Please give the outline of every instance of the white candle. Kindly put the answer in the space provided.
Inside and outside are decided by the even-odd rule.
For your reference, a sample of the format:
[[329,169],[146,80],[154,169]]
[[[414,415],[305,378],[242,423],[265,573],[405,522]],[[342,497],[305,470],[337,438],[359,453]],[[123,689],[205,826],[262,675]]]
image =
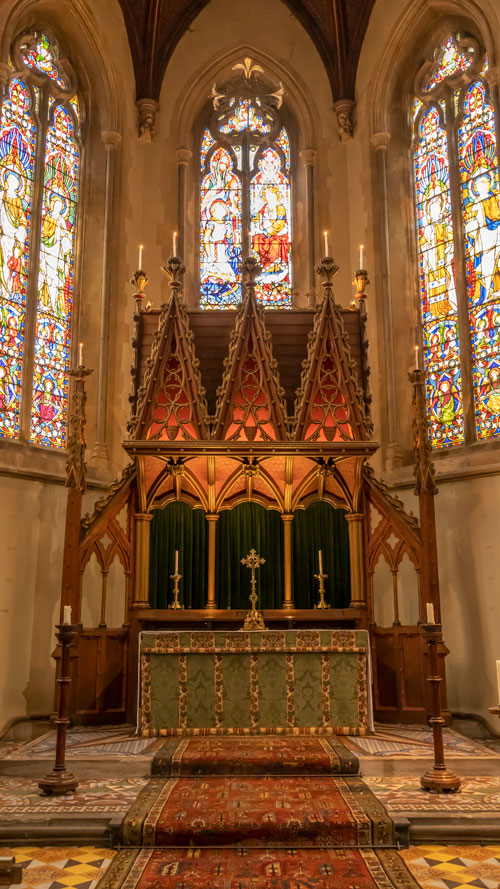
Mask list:
[[172,254],[175,258],[177,255],[177,239],[178,235],[176,230],[173,233],[173,254]]
[[329,257],[329,249],[328,236],[328,232],[324,230],[324,245],[325,257]]
[[178,551],[175,551],[175,574],[178,574]]
[[72,609],[70,605],[65,605],[63,608],[63,624],[66,625],[71,625],[72,619]]
[[79,366],[83,366],[83,344],[81,341],[79,344]]
[[499,704],[500,702],[500,661],[497,660],[496,662],[497,678],[498,690],[498,694]]
[[142,270],[143,248],[144,250],[142,243],[139,247],[138,269],[138,270]]
[[420,367],[420,350],[418,345],[416,345],[415,348],[415,361],[416,369],[418,370],[422,369]]
[[359,254],[360,270],[363,270],[363,256],[364,246],[365,245],[361,244],[359,250],[360,251]]
[[319,567],[319,573],[322,574],[323,574],[323,568],[322,555],[322,551],[320,550],[318,551]]
[[434,612],[434,607],[433,603],[426,603],[427,621],[428,624],[433,624],[435,623]]

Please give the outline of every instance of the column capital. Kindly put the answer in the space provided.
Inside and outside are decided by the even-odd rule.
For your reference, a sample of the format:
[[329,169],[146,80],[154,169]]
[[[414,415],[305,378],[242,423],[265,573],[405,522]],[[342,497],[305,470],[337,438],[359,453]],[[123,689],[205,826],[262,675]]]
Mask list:
[[345,517],[346,521],[351,522],[358,522],[363,520],[364,518],[364,513],[348,513]]
[[134,518],[136,521],[151,522],[153,517],[151,513],[147,513],[135,512],[134,514]]
[[375,151],[385,151],[388,149],[391,137],[390,133],[386,131],[379,131],[381,132],[376,132],[371,135],[370,140],[371,144]]
[[299,155],[305,167],[310,166],[314,166],[316,161],[317,153],[316,149],[308,148],[299,152]]
[[103,130],[101,133],[101,137],[106,149],[115,149],[121,142],[121,135],[118,131],[110,130]]
[[211,513],[207,513],[206,516],[206,520],[210,523],[215,523],[217,522],[219,518],[219,514]]
[[178,148],[175,153],[176,155],[176,159],[179,165],[188,166],[192,158],[193,154],[191,150],[186,148]]
[[488,67],[488,68],[484,75],[485,79],[487,82],[489,87],[492,88],[499,85],[499,68],[496,66]]
[[294,518],[294,514],[285,513],[281,514],[281,516],[283,523],[288,523],[292,522]]

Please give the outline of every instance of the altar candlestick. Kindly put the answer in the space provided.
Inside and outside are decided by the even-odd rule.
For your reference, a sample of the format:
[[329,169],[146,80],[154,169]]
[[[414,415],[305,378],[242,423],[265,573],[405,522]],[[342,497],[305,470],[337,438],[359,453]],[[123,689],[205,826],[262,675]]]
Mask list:
[[430,624],[434,624],[435,622],[434,611],[434,607],[433,603],[426,603],[427,623]]
[[360,270],[364,269],[363,268],[363,263],[364,255],[363,257],[364,246],[365,245],[361,244],[359,250],[360,251],[359,256]]
[[178,552],[176,549],[175,554],[175,574],[178,574]]
[[83,344],[81,341],[79,344],[79,362],[78,360],[79,366],[83,366]]
[[177,239],[178,235],[177,231],[173,231],[173,252],[172,254],[175,258],[177,255]]
[[63,609],[63,624],[66,625],[71,625],[72,619],[72,607],[69,605],[65,605]]
[[500,661],[497,660],[496,663],[497,677],[498,691],[499,703],[500,701]]
[[143,250],[144,248],[142,244],[139,247],[138,269],[138,270],[142,270]]
[[319,567],[319,573],[322,574],[323,572],[322,552],[321,550],[318,551]]
[[329,251],[328,232],[324,230],[324,245],[325,257],[329,257]]

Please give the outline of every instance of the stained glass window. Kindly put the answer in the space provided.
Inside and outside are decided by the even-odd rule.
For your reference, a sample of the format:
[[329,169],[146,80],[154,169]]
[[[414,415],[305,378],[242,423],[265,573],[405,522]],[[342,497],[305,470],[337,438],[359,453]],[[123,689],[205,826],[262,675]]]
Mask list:
[[[261,270],[256,283],[257,300],[266,308],[286,308],[291,306],[292,278],[291,229],[291,150],[288,134],[279,117],[281,94],[277,92],[259,95],[256,89],[253,97],[214,92],[216,113],[212,124],[202,132],[200,148],[201,177],[200,198],[200,287],[202,308],[236,308],[242,297],[242,259],[251,253],[258,258]],[[251,77],[246,74],[244,85],[247,94],[251,89]]]
[[[0,110],[0,436],[62,449],[66,442],[68,379],[76,217],[80,157],[79,138],[79,104],[69,79],[59,66],[57,48],[42,33],[20,43],[15,69],[5,91]],[[67,89],[68,99],[60,98]]]
[[[453,34],[438,49],[432,79],[424,78],[425,86],[412,106],[416,116],[414,132],[414,165],[423,339],[427,388],[427,399],[432,445],[438,449],[496,436],[500,433],[500,217],[497,145],[495,116],[486,80],[487,61],[472,42]],[[462,78],[457,90],[457,74]]]

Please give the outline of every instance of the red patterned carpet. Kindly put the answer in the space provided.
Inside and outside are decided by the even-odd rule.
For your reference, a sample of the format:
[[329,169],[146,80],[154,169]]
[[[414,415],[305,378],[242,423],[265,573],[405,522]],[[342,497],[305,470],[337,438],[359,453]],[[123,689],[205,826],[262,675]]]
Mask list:
[[248,737],[205,737],[181,739],[175,738],[166,741],[153,759],[151,771],[152,776],[246,775],[328,775],[357,774],[359,766],[357,758],[335,737],[274,736]]
[[360,778],[308,777],[243,777],[227,777],[152,779],[129,811],[122,828],[124,844],[137,846],[234,845],[286,845],[290,844],[348,846],[389,845],[393,843],[393,826],[383,806],[379,803]]
[[120,852],[99,885],[99,889],[188,889],[340,889],[344,887],[359,889],[418,889],[418,886],[395,851],[320,849],[225,849],[194,848],[181,850],[148,850]]

